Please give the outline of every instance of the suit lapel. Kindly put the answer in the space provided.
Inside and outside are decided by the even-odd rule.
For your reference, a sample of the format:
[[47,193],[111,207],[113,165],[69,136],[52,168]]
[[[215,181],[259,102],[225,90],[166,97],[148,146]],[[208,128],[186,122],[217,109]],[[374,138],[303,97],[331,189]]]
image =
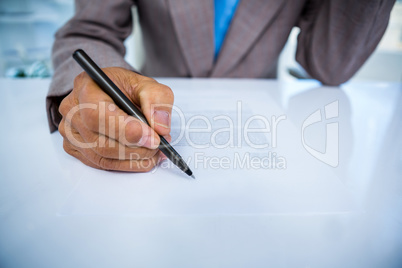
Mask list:
[[213,66],[214,48],[214,4],[213,0],[197,0],[193,1],[187,0],[168,0],[168,5],[179,42],[188,67],[192,76],[197,77],[206,77],[210,75]]
[[224,76],[226,72],[236,65],[247,52],[270,22],[275,18],[279,11],[284,5],[286,1],[284,0],[240,0],[236,11],[226,36],[217,60],[211,75],[215,77]]

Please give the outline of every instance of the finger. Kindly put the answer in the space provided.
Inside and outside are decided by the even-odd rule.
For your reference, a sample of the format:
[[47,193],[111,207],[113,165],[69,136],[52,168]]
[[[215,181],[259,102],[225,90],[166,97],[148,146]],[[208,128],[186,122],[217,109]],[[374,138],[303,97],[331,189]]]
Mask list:
[[71,91],[61,102],[58,109],[60,114],[61,114],[64,118],[69,111],[71,109],[69,108],[74,106],[74,104],[72,104],[73,94]]
[[147,80],[145,81],[140,81],[134,88],[133,92],[135,96],[134,98],[137,100],[140,106],[143,113],[154,130],[161,135],[166,135],[170,133],[171,118],[172,108],[174,100],[174,95],[172,91],[168,86],[158,83],[154,80]]
[[163,136],[166,140],[170,143],[172,139],[170,134]]
[[[123,160],[111,159],[100,156],[90,149],[80,148],[76,147],[67,140],[65,140],[66,146],[65,144],[66,151],[69,150],[70,154],[79,159],[80,161],[89,166],[105,170],[121,171],[134,172],[147,172],[151,170],[156,166],[159,161],[159,153],[149,159],[129,160]],[[80,154],[76,153],[78,152],[73,153],[74,150],[79,152]]]
[[156,149],[150,149],[143,147],[129,147],[122,144],[115,140],[105,136],[92,132],[87,129],[83,128],[84,133],[78,131],[67,121],[63,119],[59,125],[59,131],[61,135],[77,148],[86,149],[91,149],[97,154],[103,157],[107,158],[123,160],[126,159],[149,159],[153,157],[159,151]]
[[[131,116],[129,116],[123,111],[117,107],[114,103],[106,101],[99,101],[97,104],[91,107],[80,109],[80,116],[82,120],[82,125],[92,131],[112,138],[125,145],[132,146],[134,145],[146,147],[152,149],[157,148],[160,142],[159,135],[146,124]],[[82,97],[79,103],[84,103],[92,101],[96,103],[97,100],[86,97]],[[76,127],[82,129],[81,127]]]
[[[159,137],[156,132],[146,124],[127,114],[116,106],[111,98],[99,88],[97,84],[84,73],[82,73],[74,79],[74,88],[78,89],[75,97],[77,105],[70,107],[68,113],[64,112],[64,117],[72,117],[79,113],[85,126],[92,131],[115,139],[125,145],[134,145],[146,147],[152,149],[157,148],[160,142]],[[119,74],[131,73],[126,70],[117,68],[110,76],[113,77]],[[71,118],[66,118],[66,120],[73,122]],[[81,128],[75,123],[76,129]],[[130,80],[121,78],[120,80]],[[109,72],[106,67],[106,72]]]
[[74,148],[68,140],[64,139],[63,142],[63,147],[66,152],[70,155],[79,160],[86,165],[91,167],[99,169],[99,167],[84,157],[79,151]]
[[[72,108],[67,112],[68,108],[72,107],[71,103],[72,98],[68,95],[63,101],[60,107],[60,112],[64,115],[63,120],[71,124],[73,128],[77,130],[87,143],[91,143],[95,142],[99,140],[99,146],[102,146],[105,142],[109,141],[109,144],[114,144],[113,140],[116,140],[124,145],[127,145],[131,147],[135,146],[139,147],[145,144],[146,147],[155,147],[153,146],[148,146],[150,141],[146,142],[141,141],[142,137],[138,137],[139,141],[135,143],[131,135],[131,140],[127,140],[125,131],[131,131],[136,132],[140,136],[140,131],[131,130],[125,123],[129,121],[128,125],[131,125],[126,114],[120,110],[118,111],[125,117],[125,121],[123,118],[117,119],[111,116],[106,116],[108,124],[102,123],[109,126],[109,131],[105,130],[99,132],[109,132],[110,139],[106,136],[97,132],[90,130],[87,126],[89,125],[84,123],[78,110],[85,111],[92,111],[95,109],[92,106],[98,107],[96,105],[86,106],[81,105],[81,107],[76,106]],[[87,120],[91,122],[96,120],[90,120],[91,115],[84,112],[83,114],[87,115]],[[159,142],[159,138],[154,142]],[[91,127],[95,128],[94,123]],[[109,104],[114,107],[114,104]],[[153,136],[150,137],[153,139]]]

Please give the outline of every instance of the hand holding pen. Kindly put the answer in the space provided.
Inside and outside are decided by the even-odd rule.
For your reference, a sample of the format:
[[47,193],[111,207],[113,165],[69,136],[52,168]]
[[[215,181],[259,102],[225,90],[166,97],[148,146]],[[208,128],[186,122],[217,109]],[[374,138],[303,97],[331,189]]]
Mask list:
[[[64,98],[60,106],[60,112],[63,117],[58,129],[64,138],[64,150],[80,160],[85,164],[99,169],[125,171],[135,171],[142,172],[151,170],[157,163],[162,155],[161,151],[188,175],[193,175],[181,158],[167,142],[163,136],[169,139],[171,115],[171,108],[173,104],[174,97],[170,88],[155,81],[154,79],[137,74],[131,71],[115,67],[100,69],[92,62],[90,70],[84,68],[83,64],[87,64],[92,60],[81,50],[74,52],[74,57],[86,71],[78,76],[74,82],[74,88],[70,94]],[[110,92],[105,93],[103,86],[111,83],[126,97],[116,104],[116,96],[110,96]],[[103,77],[111,78],[100,87],[99,81],[95,82],[93,76],[95,72],[102,77],[99,70],[103,73]],[[129,100],[131,109],[137,109],[140,113],[137,117],[121,105]],[[79,111],[72,113],[77,104],[83,104]],[[102,102],[105,107],[100,107]],[[88,71],[93,73],[88,75]]]

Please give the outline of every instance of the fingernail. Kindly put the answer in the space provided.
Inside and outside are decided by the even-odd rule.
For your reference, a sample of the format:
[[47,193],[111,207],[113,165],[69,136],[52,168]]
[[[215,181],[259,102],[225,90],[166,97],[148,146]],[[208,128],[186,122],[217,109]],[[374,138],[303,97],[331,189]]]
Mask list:
[[157,143],[155,137],[151,135],[143,135],[138,143],[139,146],[145,147],[150,149],[154,149],[158,148],[159,144]]
[[159,110],[155,110],[154,114],[153,115],[153,119],[155,124],[159,125],[166,128],[170,128],[170,116],[168,112]]

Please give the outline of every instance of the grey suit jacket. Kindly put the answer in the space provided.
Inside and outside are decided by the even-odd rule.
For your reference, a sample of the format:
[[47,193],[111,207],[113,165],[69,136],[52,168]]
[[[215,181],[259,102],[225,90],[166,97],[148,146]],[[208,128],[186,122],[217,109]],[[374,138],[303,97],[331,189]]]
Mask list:
[[145,64],[142,70],[137,70],[148,76],[169,77],[230,77],[275,78],[278,58],[291,30],[296,25],[301,31],[298,37],[296,59],[312,77],[326,84],[337,85],[346,81],[353,75],[369,56],[378,44],[386,28],[391,10],[395,0],[241,0],[236,11],[218,57],[214,62],[214,0],[76,0],[76,12],[73,18],[57,32],[52,54],[55,73],[47,97],[47,111],[51,131],[56,130],[61,118],[58,109],[61,100],[72,90],[74,77],[83,70],[71,58],[72,51],[81,47],[102,67],[118,66],[133,69],[124,60],[125,48],[123,42],[132,29],[131,6],[137,5],[143,35],[145,51]]

